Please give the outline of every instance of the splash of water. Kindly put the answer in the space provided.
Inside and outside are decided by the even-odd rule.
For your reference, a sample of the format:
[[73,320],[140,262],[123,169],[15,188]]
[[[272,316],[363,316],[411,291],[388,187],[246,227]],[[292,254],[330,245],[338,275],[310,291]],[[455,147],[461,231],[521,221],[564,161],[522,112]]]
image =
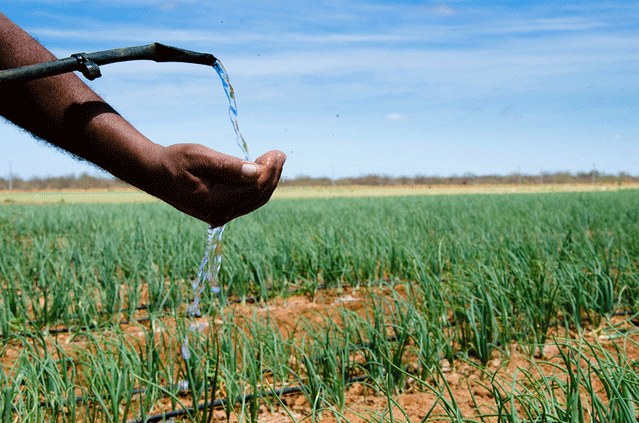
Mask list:
[[[221,292],[221,288],[219,282],[218,276],[222,260],[222,238],[225,227],[224,225],[220,227],[210,227],[208,230],[208,238],[204,255],[200,263],[196,279],[192,283],[193,300],[189,305],[187,309],[188,316],[193,317],[201,317],[200,303],[201,296],[204,291],[207,280],[212,294],[218,296]],[[247,144],[239,129],[238,120],[237,105],[234,90],[230,82],[229,76],[219,59],[213,66],[221,80],[223,88],[229,103],[229,116],[236,138],[236,143],[242,152],[245,160],[250,161],[250,156]],[[183,358],[187,361],[190,357],[190,352],[188,348],[188,336],[182,344],[181,351]],[[192,331],[201,330],[202,326],[192,322],[188,328]]]

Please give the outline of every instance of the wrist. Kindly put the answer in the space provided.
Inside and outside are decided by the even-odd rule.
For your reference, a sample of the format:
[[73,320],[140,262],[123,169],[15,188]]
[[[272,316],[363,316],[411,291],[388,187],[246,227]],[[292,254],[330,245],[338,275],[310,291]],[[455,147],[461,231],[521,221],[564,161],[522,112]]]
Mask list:
[[138,131],[123,118],[113,111],[112,113],[101,113],[91,117],[84,125],[78,125],[82,132],[76,135],[76,146],[78,151],[71,151],[96,164],[111,174],[128,183],[144,190],[153,185],[163,171],[163,158],[165,147],[153,142]]

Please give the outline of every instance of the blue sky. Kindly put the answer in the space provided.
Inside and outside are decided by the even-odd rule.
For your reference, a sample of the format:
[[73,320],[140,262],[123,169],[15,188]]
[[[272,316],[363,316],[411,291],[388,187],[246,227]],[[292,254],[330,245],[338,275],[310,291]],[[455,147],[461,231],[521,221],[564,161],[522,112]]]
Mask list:
[[[106,2],[35,0],[0,0],[0,9],[61,58],[74,53],[159,42],[216,55],[226,66],[237,94],[240,126],[254,157],[272,148],[288,153],[285,178],[301,175],[339,177],[372,174],[402,175],[505,174],[514,172],[567,171],[639,172],[639,2],[389,1],[213,1],[113,0]],[[88,83],[146,135],[158,143],[197,142],[227,153],[238,155],[221,85],[212,70],[204,66],[131,62],[102,66],[103,77]],[[24,177],[58,175],[83,172],[100,174],[94,167],[70,158],[5,123],[0,123],[0,175],[7,177],[10,163],[14,173]]]

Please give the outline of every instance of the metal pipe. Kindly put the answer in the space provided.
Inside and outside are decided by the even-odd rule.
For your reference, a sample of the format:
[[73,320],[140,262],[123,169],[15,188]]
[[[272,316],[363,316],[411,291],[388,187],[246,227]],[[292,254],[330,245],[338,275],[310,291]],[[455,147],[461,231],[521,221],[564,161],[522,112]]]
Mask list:
[[181,62],[213,66],[217,60],[212,54],[196,52],[173,47],[158,43],[153,43],[148,45],[107,50],[91,53],[81,53],[75,54],[68,58],[10,69],[0,70],[0,83],[4,82],[29,81],[50,76],[76,71],[82,72],[87,79],[92,80],[101,76],[100,65],[125,61],[142,60],[151,60],[157,62]]

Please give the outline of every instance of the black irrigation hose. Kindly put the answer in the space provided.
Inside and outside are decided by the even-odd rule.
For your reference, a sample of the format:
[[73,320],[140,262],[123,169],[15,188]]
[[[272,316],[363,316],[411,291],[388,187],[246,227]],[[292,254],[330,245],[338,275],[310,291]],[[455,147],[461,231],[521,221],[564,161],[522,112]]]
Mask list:
[[[255,394],[248,394],[243,398],[247,401],[253,398],[253,395],[257,395],[261,397],[270,395],[281,396],[276,393],[268,393],[262,392]],[[353,345],[353,351],[359,351],[368,348],[372,345],[371,341],[366,343]],[[367,379],[363,376],[357,376],[346,381],[346,384],[350,384]],[[225,404],[229,400],[225,399],[220,399],[213,402],[211,407],[218,407]],[[131,394],[136,395],[145,393],[146,389],[142,387],[143,388],[134,388]],[[78,395],[75,400],[76,403],[80,403],[86,400],[91,400],[91,398],[86,398]],[[386,338],[387,342],[397,342],[397,336],[393,335]],[[160,387],[164,392],[178,385],[165,385]],[[298,392],[296,391],[285,391],[292,388],[282,388],[282,389],[273,391],[275,392],[284,391],[287,393]],[[40,406],[45,407],[49,404],[45,401],[41,401]],[[179,389],[179,391],[185,391],[189,388],[184,389]],[[222,401],[221,405],[216,403]],[[302,389],[302,387],[294,387],[297,388]],[[318,361],[318,358],[313,359]],[[204,408],[197,408],[200,410]],[[194,410],[192,407],[190,410]]]
[[[224,398],[199,404],[195,407],[190,407],[157,414],[149,416],[145,419],[128,420],[127,423],[147,423],[160,422],[169,419],[186,415],[195,411],[196,409],[200,411],[209,408],[219,408],[225,406],[228,402],[228,398]],[[275,396],[280,397],[284,395],[301,392],[303,390],[302,386],[295,386],[278,389],[270,392],[263,391],[255,394],[248,394],[243,397],[242,401],[246,402],[250,401],[255,397]]]
[[[142,323],[150,320],[150,317],[144,317],[140,318],[131,320],[127,319],[121,321],[116,324],[120,325],[124,325],[128,324],[132,322]],[[90,324],[92,325],[82,326],[74,329],[74,332],[85,332],[90,331],[99,327],[100,327],[100,324]],[[67,327],[63,327],[61,328],[57,328],[46,330],[50,334],[56,334],[67,333],[71,332],[71,328]]]
[[[228,402],[228,398],[224,398],[199,404],[195,407],[191,407],[153,415],[149,416],[145,419],[140,419],[130,420],[126,423],[153,423],[160,422],[165,420],[190,414],[197,409],[199,411],[210,408],[219,408],[225,406]],[[279,398],[285,395],[296,393],[303,392],[306,386],[302,385],[295,386],[277,389],[270,391],[263,391],[253,394],[248,394],[236,402],[249,402],[255,398],[262,398],[270,396],[274,396]],[[346,385],[364,381],[370,378],[366,376],[356,376],[346,381]]]
[[639,311],[630,309],[621,309],[616,311],[615,311],[610,315],[615,316],[633,316],[637,314],[639,314]]
[[[35,338],[45,333],[57,335],[57,334],[68,333],[73,331],[76,332],[86,332],[100,327],[100,324],[91,324],[91,325],[76,327],[78,328],[71,328],[67,327],[48,329],[42,329],[39,334],[33,331],[29,332],[24,331],[22,332],[12,334],[7,338],[15,338],[22,337]],[[133,319],[134,322],[140,323],[145,322],[150,320],[149,316],[136,319]],[[128,324],[132,322],[132,320],[126,319],[116,323],[119,325],[124,325]]]
[[[260,298],[255,296],[250,296],[248,297],[228,299],[227,302],[231,304],[247,303],[252,304],[260,302]],[[614,316],[627,316],[639,313],[637,310],[626,309],[622,309],[613,312],[609,315]],[[52,334],[67,333],[72,331],[72,329],[68,327],[63,327],[61,328],[49,329],[48,333]],[[86,331],[96,329],[100,325],[95,324],[93,325],[81,326],[73,329],[73,331]],[[315,291],[321,291],[337,287],[326,284],[316,286]],[[33,332],[20,332],[10,336],[12,337],[21,336],[34,337]],[[147,304],[141,304],[134,309],[137,311],[146,310],[150,306]],[[117,313],[122,313],[122,311],[118,311],[114,312],[99,312],[99,315],[106,315],[111,316]],[[288,289],[287,294],[291,295],[302,289],[302,288]],[[149,318],[142,318],[138,319],[134,319],[134,321],[139,322],[149,321]],[[125,320],[119,323],[122,324],[127,324],[131,322],[129,320]],[[28,322],[35,326],[35,322]]]
[[[73,402],[77,404],[82,403],[86,401],[90,401],[93,399],[90,397],[85,397],[81,395],[77,396]],[[134,388],[132,391],[132,396],[135,395],[143,394],[145,392],[145,388]],[[42,407],[48,407],[49,403],[45,400],[41,400],[39,404],[41,408]],[[70,400],[64,400],[65,405],[68,405],[69,401]],[[15,407],[11,410],[15,412]]]
[[[81,326],[75,328],[65,327],[50,329],[46,331],[51,334],[67,333],[73,331],[86,331],[95,329],[100,326],[97,324],[91,324],[93,325]],[[243,303],[254,304],[260,302],[260,298],[255,296],[250,296],[238,298],[228,299],[226,303],[233,304],[238,304]],[[20,336],[34,337],[33,332],[19,332],[11,336],[13,337]],[[111,316],[118,313],[123,313],[125,310],[111,312],[101,311],[97,315],[102,315]],[[337,287],[324,284],[318,286],[315,290],[320,291]],[[134,309],[137,311],[147,310],[149,308],[149,304],[141,304]],[[288,290],[287,295],[295,294],[300,288]],[[138,318],[133,321],[140,322],[148,321],[149,318]],[[130,323],[130,320],[123,320],[118,324],[126,324]],[[39,326],[33,321],[27,322],[33,326]]]
[[[251,304],[258,303],[261,299],[255,296],[249,296],[251,297],[235,298],[226,301],[230,304],[248,303]],[[612,316],[628,316],[638,314],[639,311],[628,309],[621,309],[609,314]],[[73,328],[65,327],[46,330],[50,334],[70,333]],[[99,324],[91,324],[93,325],[81,326],[73,329],[73,331],[89,331],[98,328]],[[12,338],[23,336],[33,338],[36,336],[33,332],[20,332],[9,336]],[[316,287],[315,291],[321,291],[336,287],[323,284]],[[147,304],[141,304],[134,309],[137,311],[146,310],[150,306]],[[149,321],[151,319],[147,317],[132,320],[138,323]],[[98,314],[112,316],[112,315],[121,312],[101,312]],[[302,288],[288,290],[288,294],[294,294]],[[130,320],[123,320],[118,324],[122,325],[130,323]],[[34,322],[29,322],[35,326]]]
[[[50,334],[56,334],[74,332],[80,332],[89,331],[98,328],[101,324],[92,324],[90,325],[73,327],[63,327],[44,330],[46,329],[40,329],[41,332],[47,332]],[[251,304],[259,302],[258,297],[250,296],[252,297],[238,298],[227,301],[231,304],[247,303]],[[10,335],[10,338],[20,337],[21,336],[33,338],[37,336],[33,331],[28,332],[24,331],[16,333]],[[149,321],[149,317],[140,318],[131,320],[126,319],[119,322],[118,324],[122,325],[130,323],[134,321],[139,323]],[[142,304],[135,308],[136,311],[147,310],[150,306],[147,304]],[[104,315],[111,316],[118,313],[122,313],[124,311],[117,311],[113,312],[99,312],[98,315]],[[27,323],[33,326],[38,326],[33,320]]]
[[[95,329],[99,327],[99,324],[93,324],[91,325],[81,326],[73,328],[67,327],[56,328],[45,330],[50,334],[56,334],[73,332],[87,331]],[[260,298],[253,296],[248,297],[228,299],[227,303],[232,304],[247,303],[252,304],[260,302]],[[12,338],[23,336],[32,338],[36,336],[32,331],[30,332],[20,332],[9,335]],[[149,304],[141,304],[134,309],[137,311],[145,310],[149,308]],[[122,313],[123,311],[108,312],[104,311],[97,314],[111,316],[117,313]],[[323,290],[335,287],[324,284],[317,287],[316,290]],[[139,323],[151,320],[147,317],[133,320]],[[130,320],[123,320],[118,324],[127,324],[131,322]],[[288,294],[294,294],[299,289],[289,290]],[[37,326],[36,322],[30,320],[29,324],[33,326]],[[45,332],[42,328],[41,331]]]

